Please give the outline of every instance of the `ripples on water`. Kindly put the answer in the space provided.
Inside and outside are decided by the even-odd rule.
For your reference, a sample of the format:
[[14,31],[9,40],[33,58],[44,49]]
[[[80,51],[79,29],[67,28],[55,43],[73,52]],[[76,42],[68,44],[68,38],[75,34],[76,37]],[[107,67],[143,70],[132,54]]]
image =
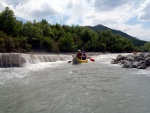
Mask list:
[[90,62],[86,64],[77,65],[73,65],[67,62],[47,63],[37,64],[22,68],[0,69],[0,113],[149,113],[150,111],[149,104],[150,106],[150,77],[149,79],[150,71],[148,70],[125,69],[118,65],[114,65],[110,64],[111,59],[116,57],[115,53],[114,55],[101,55],[95,58],[96,62]]

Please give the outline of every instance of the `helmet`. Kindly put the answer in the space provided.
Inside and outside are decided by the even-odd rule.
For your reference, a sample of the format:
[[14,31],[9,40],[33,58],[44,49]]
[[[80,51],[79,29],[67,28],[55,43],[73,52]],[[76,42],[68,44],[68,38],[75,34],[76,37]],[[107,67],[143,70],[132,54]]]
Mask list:
[[79,53],[81,50],[78,50]]

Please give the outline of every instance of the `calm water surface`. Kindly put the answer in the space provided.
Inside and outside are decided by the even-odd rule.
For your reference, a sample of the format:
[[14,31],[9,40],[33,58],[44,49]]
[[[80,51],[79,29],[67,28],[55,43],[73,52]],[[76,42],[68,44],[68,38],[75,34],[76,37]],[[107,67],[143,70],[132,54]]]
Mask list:
[[85,64],[77,65],[73,65],[65,61],[58,62],[52,63],[43,63],[30,65],[26,67],[20,68],[14,68],[0,69],[0,113],[150,113],[150,71],[148,68],[147,70],[129,69],[121,68],[121,66],[117,65],[110,64],[112,58],[116,58],[116,54],[101,55],[94,59],[97,61],[93,62],[89,61],[89,63]]

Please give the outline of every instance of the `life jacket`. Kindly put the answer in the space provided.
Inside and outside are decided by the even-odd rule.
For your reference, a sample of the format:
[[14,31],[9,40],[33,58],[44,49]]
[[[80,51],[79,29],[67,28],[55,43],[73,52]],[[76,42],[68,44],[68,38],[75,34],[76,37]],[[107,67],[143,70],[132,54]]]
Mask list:
[[83,55],[81,56],[86,58],[86,55],[84,51],[82,54]]
[[81,59],[82,55],[81,51],[80,53],[79,51],[76,56],[77,58]]

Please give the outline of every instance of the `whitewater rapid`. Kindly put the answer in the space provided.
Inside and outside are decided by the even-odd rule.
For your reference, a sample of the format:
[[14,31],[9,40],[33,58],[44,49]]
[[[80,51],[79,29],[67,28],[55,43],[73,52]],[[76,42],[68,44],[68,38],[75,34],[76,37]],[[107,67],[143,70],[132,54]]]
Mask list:
[[[1,75],[3,75],[4,76],[0,76],[0,78],[11,78],[16,77],[21,78],[28,75],[28,72],[34,71],[38,71],[43,70],[46,68],[53,68],[59,66],[60,64],[64,64],[69,63],[66,65],[71,65],[73,64],[67,62],[72,60],[72,55],[34,55],[34,59],[32,58],[30,54],[22,54],[23,58],[27,59],[26,60],[26,63],[22,66],[24,67],[10,68],[0,68]],[[99,54],[101,55],[93,56],[91,57],[97,61],[93,62],[96,63],[105,64],[113,66],[122,67],[121,65],[117,64],[112,64],[110,63],[112,59],[115,59],[118,54]],[[150,76],[150,69],[144,69],[146,70],[139,69],[141,70],[135,69],[129,69],[134,71],[132,72],[135,74],[141,74],[145,75]],[[129,53],[124,53],[121,55],[127,55],[131,53]],[[93,63],[90,61],[89,59],[89,63]],[[46,59],[48,60],[45,60]]]

